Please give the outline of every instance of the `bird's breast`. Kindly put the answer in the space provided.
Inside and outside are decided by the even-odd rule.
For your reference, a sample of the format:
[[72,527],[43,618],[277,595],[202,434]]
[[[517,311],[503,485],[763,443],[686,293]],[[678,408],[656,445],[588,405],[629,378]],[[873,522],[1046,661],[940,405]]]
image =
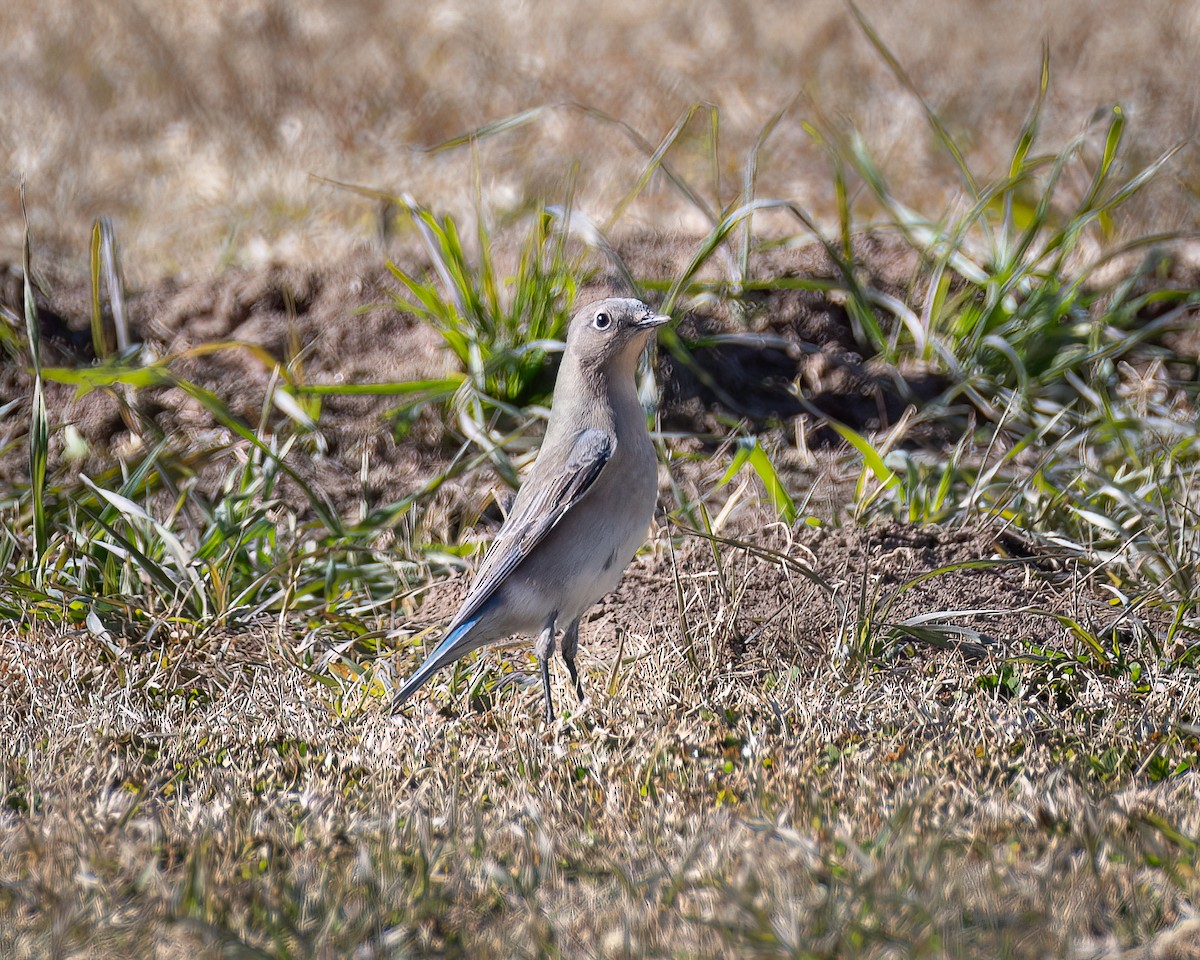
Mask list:
[[539,610],[554,610],[561,626],[575,619],[616,586],[629,562],[644,541],[657,499],[657,462],[647,437],[644,446],[634,443],[619,444],[612,459],[585,498],[564,516],[534,553],[513,572],[512,579],[521,583],[520,595],[528,600],[530,617],[537,618]]

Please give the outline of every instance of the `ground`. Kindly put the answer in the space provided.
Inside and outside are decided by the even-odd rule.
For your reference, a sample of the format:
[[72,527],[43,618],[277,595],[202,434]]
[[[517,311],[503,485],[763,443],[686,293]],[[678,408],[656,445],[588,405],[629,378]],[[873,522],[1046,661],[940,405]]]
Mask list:
[[[1186,5],[1034,2],[1014,11],[987,1],[728,3],[495,4],[373,0],[320,5],[49,1],[0,9],[0,166],[0,797],[0,957],[963,957],[1200,958],[1200,495],[1200,254],[1197,247],[1197,13]],[[573,303],[637,287],[674,317],[652,355],[660,502],[645,546],[581,632],[582,704],[554,663],[555,724],[544,724],[527,642],[492,648],[445,670],[394,716],[387,696],[438,640],[538,446],[554,352],[516,385],[465,377],[445,320],[471,313],[446,273],[451,243],[427,241],[454,216],[471,269],[493,254],[498,304],[466,325],[473,337],[519,294]],[[133,349],[120,354],[110,288],[90,278],[88,241],[100,216],[114,225]],[[542,235],[546,262],[566,221],[566,272],[522,275],[521,242]],[[512,328],[471,342],[488,360],[529,339],[530,301]]]
[[[1146,667],[1140,677],[1049,655],[1087,652],[1070,622],[1101,636],[1161,630],[1156,612],[1115,609],[1105,572],[985,517],[942,526],[852,521],[844,511],[858,473],[814,419],[801,448],[779,385],[799,378],[822,408],[868,431],[890,427],[893,403],[851,349],[843,313],[818,296],[773,294],[759,325],[787,341],[726,365],[703,355],[747,410],[733,412],[662,359],[664,447],[659,518],[646,548],[584,627],[581,661],[589,698],[577,708],[560,669],[554,691],[566,718],[550,729],[541,722],[537,688],[492,683],[498,669],[528,669],[525,648],[487,651],[448,696],[443,676],[396,718],[383,711],[385,688],[420,661],[424,628],[444,624],[464,590],[463,574],[434,577],[375,615],[382,642],[319,620],[252,616],[233,626],[107,621],[105,633],[14,624],[3,645],[5,772],[5,951],[10,955],[276,955],[639,955],[1048,955],[1192,955],[1199,941],[1190,909],[1199,818],[1194,774],[1166,775],[1195,756],[1199,689],[1194,672]],[[368,383],[441,375],[450,364],[430,328],[394,310],[383,265],[362,258],[314,272],[228,273],[202,286],[148,288],[129,299],[135,332],[163,356],[220,339],[257,344],[280,358],[299,348],[308,383],[344,376]],[[395,437],[383,415],[395,398],[332,397],[320,414],[321,442],[295,448],[294,463],[347,516],[400,499],[445,468],[456,452],[436,422]],[[717,486],[729,458],[712,432],[737,414],[754,415],[792,490],[814,493],[797,524],[781,523],[753,484]],[[188,394],[169,386],[139,392],[139,404],[165,438],[206,451],[194,481],[215,497],[239,450]],[[51,383],[49,407],[84,436],[89,454],[63,469],[101,474],[114,451],[135,446],[114,391],[74,395]],[[507,488],[484,467],[447,482],[424,522],[446,542],[486,535]],[[272,375],[252,353],[232,349],[187,360],[180,368],[254,423]],[[63,287],[42,302],[48,363],[85,363],[91,343],[48,325],[79,329],[87,292]],[[971,633],[871,640],[865,635],[934,611]],[[348,647],[379,673],[374,684],[328,685]],[[864,258],[882,286],[900,268],[889,244],[867,243]],[[822,258],[809,250],[765,261],[776,273],[821,273]],[[678,500],[707,506],[719,543],[692,532]],[[680,253],[649,237],[624,249],[634,266]],[[28,367],[9,361],[2,376],[19,397],[30,390]],[[309,515],[303,494],[282,488],[283,515]],[[2,461],[12,484],[28,466],[20,443]],[[721,329],[720,317],[695,314],[682,329]],[[939,430],[913,440],[936,452]]]

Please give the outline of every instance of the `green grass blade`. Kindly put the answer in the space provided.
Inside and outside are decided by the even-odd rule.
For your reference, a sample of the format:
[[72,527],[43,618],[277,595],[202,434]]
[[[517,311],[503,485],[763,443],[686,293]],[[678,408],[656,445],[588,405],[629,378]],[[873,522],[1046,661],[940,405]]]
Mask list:
[[99,219],[93,223],[90,248],[91,331],[94,354],[98,359],[103,360],[107,355],[107,343],[104,327],[100,289],[101,279],[101,232]]
[[865,465],[887,490],[899,489],[906,500],[907,494],[900,476],[887,465],[879,453],[866,438],[848,426],[827,416],[820,417],[856,450],[862,457]]
[[[605,225],[606,232],[611,230],[629,206],[644,190],[656,170],[664,167],[664,159],[666,154],[682,134],[697,112],[706,111],[712,116],[718,109],[711,103],[694,103],[682,113],[670,131],[665,135],[651,154],[641,174],[633,187],[615,206]],[[711,222],[715,224],[719,221],[712,208],[681,178],[673,178],[675,184],[689,201],[694,206]]]
[[34,530],[34,571],[39,584],[43,575],[43,565],[48,547],[48,526],[45,505],[49,441],[49,423],[42,382],[41,345],[39,320],[31,279],[31,243],[23,179],[20,186],[20,200],[23,222],[22,270],[25,323],[34,376],[34,384],[28,440],[28,457]]
[[747,464],[757,474],[765,489],[768,499],[779,516],[791,526],[799,516],[794,500],[787,492],[772,461],[756,438],[742,437],[737,442],[735,456],[729,467],[717,485],[726,486]]
[[462,386],[465,378],[462,374],[444,378],[408,381],[348,384],[307,384],[295,386],[294,391],[299,396],[387,396],[421,394],[443,395],[452,394]]
[[95,389],[120,385],[138,388],[143,388],[162,385],[170,381],[169,375],[161,365],[142,367],[110,362],[97,367],[49,367],[42,371],[44,379],[48,381],[77,387],[76,398],[83,397]]
[[[743,181],[742,202],[747,203],[754,200],[757,190],[760,156],[768,140],[786,114],[798,98],[798,93],[790,102],[774,114],[760,130],[746,162]],[[747,215],[743,225],[736,281],[741,285],[749,278],[749,263],[753,239],[753,211]],[[713,151],[714,168],[719,170],[715,145]]]
[[201,403],[215,420],[255,447],[277,465],[302,491],[315,512],[330,533],[338,537],[345,536],[345,529],[333,506],[292,468],[284,459],[234,414],[222,400],[210,391],[180,377],[171,374],[170,382]]

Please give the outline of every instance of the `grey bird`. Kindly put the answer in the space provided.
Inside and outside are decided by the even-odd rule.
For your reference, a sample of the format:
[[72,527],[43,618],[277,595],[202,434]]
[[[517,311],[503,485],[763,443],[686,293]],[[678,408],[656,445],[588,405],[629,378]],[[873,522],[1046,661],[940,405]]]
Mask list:
[[653,329],[670,320],[635,299],[613,298],[592,303],[578,311],[570,323],[545,438],[533,468],[517,494],[511,510],[484,559],[468,595],[438,647],[394,695],[390,709],[397,710],[438,670],[485,644],[517,634],[536,635],[535,649],[542,679],[547,724],[554,718],[549,669],[557,628],[563,628],[562,654],[577,696],[582,700],[582,686],[575,667],[580,619],[587,610],[617,585],[626,566],[644,541],[657,499],[657,462],[636,388],[636,365]]

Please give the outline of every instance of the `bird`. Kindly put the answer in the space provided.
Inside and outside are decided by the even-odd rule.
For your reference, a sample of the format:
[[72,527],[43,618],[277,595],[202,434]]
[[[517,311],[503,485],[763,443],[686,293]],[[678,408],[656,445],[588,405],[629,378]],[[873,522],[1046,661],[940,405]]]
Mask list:
[[540,668],[547,725],[555,721],[549,671],[558,628],[563,630],[561,652],[578,700],[583,701],[583,687],[575,666],[581,617],[602,597],[613,590],[647,534],[657,500],[657,460],[636,386],[637,363],[654,330],[671,319],[633,298],[607,298],[583,306],[570,321],[544,439],[535,462],[477,572],[471,588],[439,645],[394,694],[389,708],[393,714],[437,671],[485,644],[515,635],[535,636],[534,651]]

